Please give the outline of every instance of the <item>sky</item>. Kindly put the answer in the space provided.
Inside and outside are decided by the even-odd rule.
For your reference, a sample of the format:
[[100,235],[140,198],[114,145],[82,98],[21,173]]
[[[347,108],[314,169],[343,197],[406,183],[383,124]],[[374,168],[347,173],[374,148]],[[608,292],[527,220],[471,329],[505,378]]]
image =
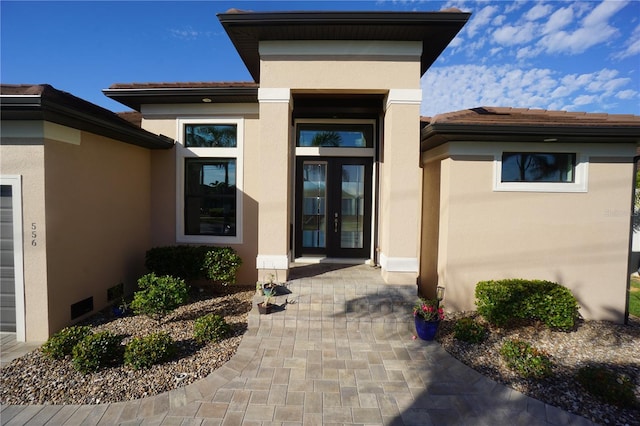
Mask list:
[[353,1],[109,1],[13,1],[1,0],[0,5],[0,82],[4,84],[48,84],[116,112],[129,110],[125,106],[104,96],[101,91],[115,83],[149,82],[252,81],[251,77],[215,15],[231,8],[259,11],[315,10],[370,11],[436,11],[451,7],[473,13],[468,23],[421,79],[423,94],[421,114],[427,116],[481,106],[496,106],[640,115],[640,0],[572,1],[421,1],[417,0]]

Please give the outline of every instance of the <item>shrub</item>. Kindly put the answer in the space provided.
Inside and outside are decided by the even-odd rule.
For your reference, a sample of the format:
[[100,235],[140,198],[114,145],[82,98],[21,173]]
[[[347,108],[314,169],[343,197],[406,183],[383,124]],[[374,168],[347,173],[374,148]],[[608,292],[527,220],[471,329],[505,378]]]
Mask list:
[[617,374],[603,366],[588,365],[578,370],[577,377],[578,382],[590,393],[608,403],[624,408],[632,408],[637,406],[638,404],[634,391],[635,386],[629,377],[621,374]]
[[41,349],[44,354],[53,359],[61,359],[71,354],[74,346],[84,338],[92,333],[90,326],[72,326],[63,329],[52,336],[42,345]]
[[536,319],[541,321],[551,328],[566,330],[572,329],[578,316],[578,304],[575,298],[569,290],[559,284],[547,281],[535,280],[510,279],[497,281],[484,281],[477,284],[475,292],[477,308],[478,312],[491,323],[500,326],[504,325],[512,319]]
[[165,315],[180,306],[186,303],[188,299],[188,288],[184,280],[170,276],[157,277],[153,272],[142,277],[138,281],[138,285],[142,291],[135,292],[131,307],[136,314],[145,314],[158,320]]
[[185,280],[193,280],[206,277],[203,268],[205,254],[213,247],[205,246],[193,246],[181,245],[179,246],[169,246],[152,248],[146,252],[145,265],[149,271],[154,273],[159,276],[165,276],[167,275],[181,278]]
[[218,315],[208,314],[195,320],[194,325],[194,338],[198,343],[203,344],[213,341],[218,341],[227,336],[231,329],[224,319],[224,318]]
[[487,332],[486,328],[472,319],[470,318],[462,318],[455,323],[454,330],[454,337],[459,340],[469,343],[479,343],[485,340]]
[[551,361],[546,353],[533,347],[526,342],[518,340],[508,340],[501,346],[500,353],[510,368],[518,372],[523,377],[540,379],[551,375]]
[[228,247],[224,247],[208,251],[205,255],[203,267],[206,272],[206,277],[225,286],[236,283],[236,272],[242,263],[241,259],[233,249]]
[[133,338],[127,345],[124,354],[124,363],[137,370],[149,367],[173,357],[176,351],[175,343],[169,334],[162,332],[148,335],[149,336]]
[[73,357],[72,362],[75,369],[85,374],[91,372],[96,371],[101,368],[120,363],[122,356],[121,343],[122,337],[108,331],[104,331],[86,336],[78,344],[73,347]]

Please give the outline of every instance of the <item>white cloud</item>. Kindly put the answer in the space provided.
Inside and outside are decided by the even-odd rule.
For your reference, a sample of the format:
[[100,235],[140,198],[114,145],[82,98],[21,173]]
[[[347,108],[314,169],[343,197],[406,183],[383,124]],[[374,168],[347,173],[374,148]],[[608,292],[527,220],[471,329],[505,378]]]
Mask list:
[[624,59],[628,57],[640,54],[640,24],[634,30],[624,44],[624,50],[618,52],[613,55],[613,59]]
[[560,30],[572,22],[574,17],[574,13],[573,8],[570,6],[565,8],[561,8],[555,11],[549,18],[547,22],[544,26],[543,33],[547,34],[550,33],[556,32]]
[[617,98],[623,100],[631,100],[637,97],[638,97],[638,92],[634,90],[629,89],[618,92],[615,96]]
[[187,27],[183,29],[171,29],[170,32],[172,36],[179,39],[188,40],[194,40],[198,38],[203,35],[207,35],[207,33],[203,33],[196,30],[190,27]]
[[525,20],[533,21],[537,20],[546,16],[549,14],[552,8],[551,6],[539,3],[533,7],[526,13],[524,15]]
[[630,79],[618,77],[618,70],[602,69],[591,73],[564,75],[557,71],[546,68],[523,69],[513,65],[454,65],[442,67],[433,67],[423,76],[421,83],[424,93],[421,115],[432,116],[441,113],[482,106],[497,106],[554,109],[584,110],[587,105],[593,106],[589,110],[605,111],[620,100],[627,100],[639,96],[635,90],[624,88],[631,83]]
[[498,15],[492,20],[491,24],[495,26],[499,26],[503,24],[506,19],[506,15]]
[[480,28],[486,25],[490,22],[492,17],[497,11],[497,7],[493,6],[486,6],[478,12],[472,15],[472,17],[465,27],[467,32],[472,38]]
[[[574,31],[550,31],[546,36],[541,39],[541,43],[549,53],[562,53],[577,54],[582,53],[591,47],[608,41],[618,34],[618,30],[610,25],[609,26],[608,20],[628,3],[627,1],[604,1],[596,7],[583,19],[580,27]],[[559,18],[558,24],[562,22]]]
[[534,36],[535,25],[530,22],[524,23],[526,24],[516,26],[508,25],[497,29],[493,34],[493,38],[498,44],[507,45],[525,44],[533,40]]

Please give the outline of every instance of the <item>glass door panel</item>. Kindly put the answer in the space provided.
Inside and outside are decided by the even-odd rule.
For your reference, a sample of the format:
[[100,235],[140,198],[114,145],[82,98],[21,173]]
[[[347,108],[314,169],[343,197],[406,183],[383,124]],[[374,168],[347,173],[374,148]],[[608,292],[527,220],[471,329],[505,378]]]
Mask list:
[[342,165],[341,176],[341,225],[340,248],[363,248],[364,240],[364,219],[365,185],[364,181],[365,171],[365,165]]
[[326,247],[326,192],[327,162],[317,162],[305,161],[302,167],[303,187],[302,210],[302,246],[305,248],[322,248]]

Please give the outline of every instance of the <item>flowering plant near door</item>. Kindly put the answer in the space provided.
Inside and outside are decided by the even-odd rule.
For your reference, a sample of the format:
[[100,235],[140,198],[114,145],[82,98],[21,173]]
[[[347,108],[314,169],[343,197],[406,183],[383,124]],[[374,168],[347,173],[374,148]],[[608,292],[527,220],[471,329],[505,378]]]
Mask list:
[[439,321],[444,319],[444,312],[443,308],[439,306],[439,301],[436,299],[431,299],[419,298],[415,305],[414,304],[413,313],[414,317],[418,317],[425,321]]

